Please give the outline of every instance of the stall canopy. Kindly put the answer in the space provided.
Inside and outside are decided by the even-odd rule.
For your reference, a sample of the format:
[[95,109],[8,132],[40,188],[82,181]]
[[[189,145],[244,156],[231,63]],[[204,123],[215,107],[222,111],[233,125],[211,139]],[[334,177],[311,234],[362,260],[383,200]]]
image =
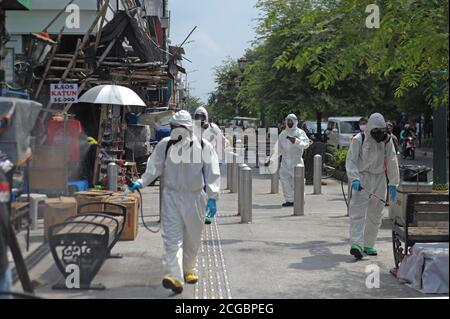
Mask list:
[[117,39],[114,49],[111,51],[114,56],[126,56],[125,51],[122,46],[122,43],[125,37],[127,38],[136,55],[140,58],[142,62],[147,62],[162,61],[162,53],[158,46],[139,26],[136,20],[128,15],[126,12],[120,12],[103,28],[101,36],[100,44],[106,46],[113,40]]

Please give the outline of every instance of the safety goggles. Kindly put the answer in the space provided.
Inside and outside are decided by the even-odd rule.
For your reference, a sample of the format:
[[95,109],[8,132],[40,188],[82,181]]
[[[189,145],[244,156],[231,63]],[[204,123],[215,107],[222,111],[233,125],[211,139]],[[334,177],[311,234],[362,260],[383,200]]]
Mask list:
[[386,133],[387,133],[387,128],[376,128],[371,130],[371,134],[375,136],[380,136]]
[[195,115],[194,119],[197,120],[202,121],[206,121],[206,116],[203,114],[195,114]]

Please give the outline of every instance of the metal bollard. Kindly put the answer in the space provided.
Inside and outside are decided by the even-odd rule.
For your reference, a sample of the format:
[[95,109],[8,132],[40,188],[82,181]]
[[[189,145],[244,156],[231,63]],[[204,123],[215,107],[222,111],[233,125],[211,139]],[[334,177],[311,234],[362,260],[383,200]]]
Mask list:
[[232,180],[232,163],[227,163],[227,185],[226,189],[228,190],[231,190]]
[[107,168],[108,186],[108,190],[116,192],[118,189],[118,175],[119,167],[116,163],[112,162],[108,164]]
[[303,164],[299,164],[295,167],[294,176],[294,216],[303,216],[304,214],[305,190],[305,168]]
[[242,178],[242,204],[241,223],[247,223],[247,224],[252,222],[252,169],[248,166],[243,168],[241,172]]
[[273,174],[271,176],[271,194],[278,194],[279,192],[279,169],[277,169],[277,171]]
[[232,172],[232,176],[231,193],[237,193],[238,191],[238,170],[237,155],[233,155]]
[[314,161],[313,178],[314,190],[314,194],[319,195],[323,194],[322,193],[322,182],[321,178],[322,172],[322,156],[318,154],[314,156]]
[[243,163],[238,165],[238,216],[240,216],[242,212],[242,197],[243,185],[242,170],[247,167],[249,167],[245,164]]

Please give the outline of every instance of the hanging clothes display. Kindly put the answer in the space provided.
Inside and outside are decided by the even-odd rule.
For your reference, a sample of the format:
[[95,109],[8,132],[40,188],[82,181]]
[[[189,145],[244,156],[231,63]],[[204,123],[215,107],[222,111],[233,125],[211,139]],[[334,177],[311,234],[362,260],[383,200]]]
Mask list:
[[[80,136],[83,132],[83,130],[80,121],[73,119],[69,118],[66,123],[67,153],[67,159],[72,162],[78,162],[81,160],[80,153]],[[64,145],[64,122],[52,120],[47,123],[47,145]]]

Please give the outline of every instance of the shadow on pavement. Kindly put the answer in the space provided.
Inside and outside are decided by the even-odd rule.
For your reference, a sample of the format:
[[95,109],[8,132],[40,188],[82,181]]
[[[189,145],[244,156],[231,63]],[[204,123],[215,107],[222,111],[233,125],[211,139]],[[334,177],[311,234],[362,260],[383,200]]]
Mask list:
[[345,262],[353,262],[352,256],[346,255],[336,255],[330,254],[332,255],[320,255],[305,257],[303,258],[301,263],[294,263],[289,265],[289,268],[297,269],[302,270],[322,270],[329,269],[337,267],[340,263]]
[[253,204],[253,208],[256,209],[261,209],[274,210],[278,210],[282,208],[280,203],[280,205],[263,205]]

